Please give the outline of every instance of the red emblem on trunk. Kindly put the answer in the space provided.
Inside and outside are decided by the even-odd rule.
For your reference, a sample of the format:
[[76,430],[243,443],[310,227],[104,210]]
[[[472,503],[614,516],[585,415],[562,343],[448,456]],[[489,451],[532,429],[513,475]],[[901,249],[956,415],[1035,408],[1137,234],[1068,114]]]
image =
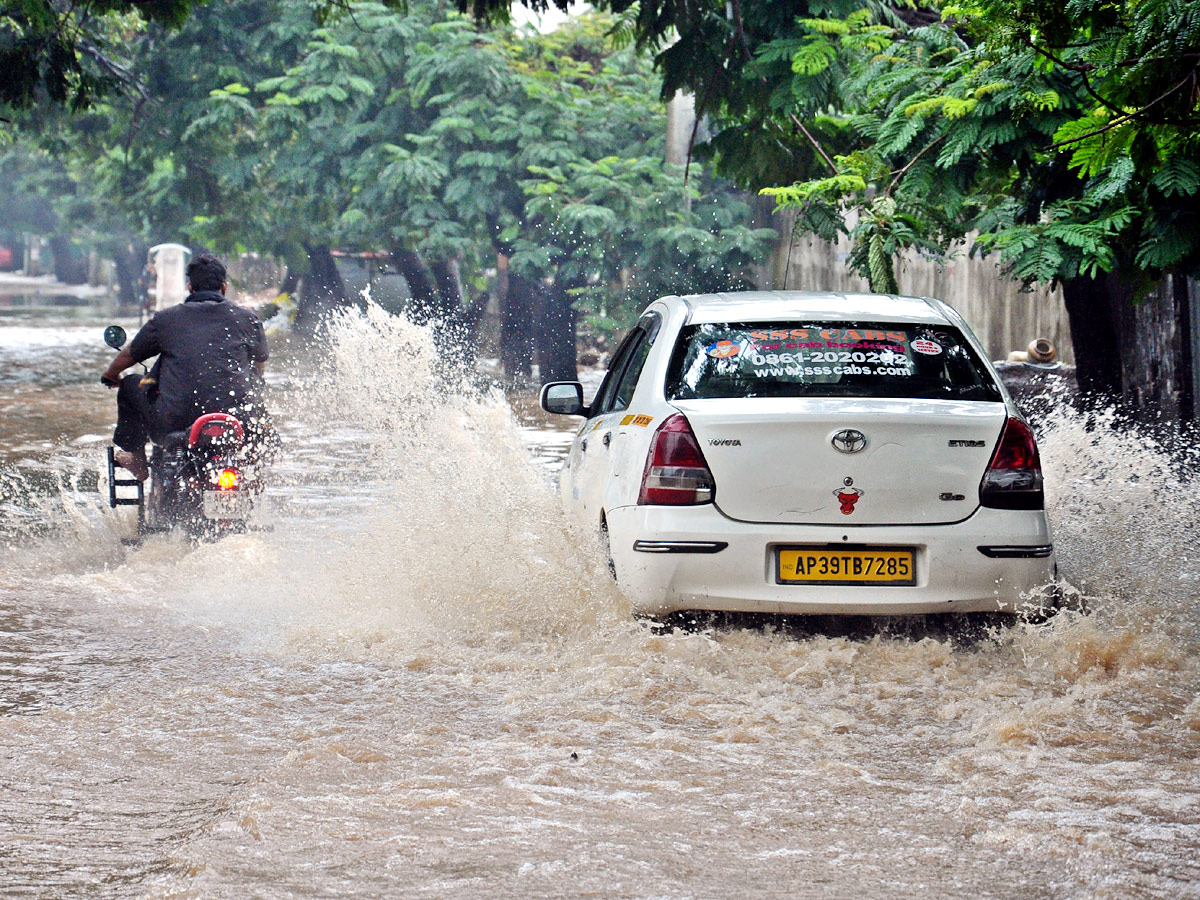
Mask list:
[[842,514],[849,515],[855,511],[855,505],[864,492],[859,489],[854,487],[846,486],[832,492],[838,500],[840,504]]

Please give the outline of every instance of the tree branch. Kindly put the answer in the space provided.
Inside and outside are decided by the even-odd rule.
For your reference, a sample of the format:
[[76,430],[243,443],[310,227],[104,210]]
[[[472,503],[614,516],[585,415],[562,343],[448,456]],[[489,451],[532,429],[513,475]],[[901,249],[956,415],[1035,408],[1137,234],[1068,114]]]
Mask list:
[[[1159,97],[1134,112],[1128,113],[1123,113],[1113,120],[1102,127],[1082,135],[1050,145],[1046,150],[1050,151],[1097,136],[1139,117],[1138,113],[1148,109],[1179,89],[1195,76],[1190,72],[1184,79]],[[1184,120],[1188,123],[1193,120]]]
[[1075,72],[1081,76],[1084,88],[1090,96],[1106,108],[1128,119],[1139,119],[1158,124],[1172,124],[1183,126],[1197,124],[1200,119],[1188,118],[1172,121],[1167,117],[1152,118],[1144,115],[1145,112],[1186,84],[1188,80],[1195,77],[1195,67],[1181,81],[1157,98],[1134,111],[1130,112],[1110,101],[1094,89],[1088,76],[1095,70],[1095,66],[1068,63],[1056,56],[1048,50],[1035,44],[1027,36],[1023,41],[1033,50],[1066,70]]
[[895,173],[895,175],[885,192],[883,196],[890,196],[902,178],[919,160],[923,155],[945,139],[946,134],[942,134],[929,143],[912,158],[905,166]]
[[94,60],[121,83],[136,90],[142,101],[146,102],[150,99],[144,86],[129,70],[107,57],[100,49],[81,37],[78,43],[80,51]]
[[834,174],[838,174],[839,170],[834,162],[819,143],[812,135],[797,116],[793,113],[789,113],[789,118],[811,144],[820,157],[824,160]]

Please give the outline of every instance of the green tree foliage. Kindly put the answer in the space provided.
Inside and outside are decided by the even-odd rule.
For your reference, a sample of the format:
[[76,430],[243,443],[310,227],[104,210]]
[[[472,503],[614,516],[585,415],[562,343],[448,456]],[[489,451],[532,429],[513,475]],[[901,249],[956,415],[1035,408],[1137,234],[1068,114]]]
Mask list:
[[1035,233],[1041,253],[1060,253],[1069,267],[1054,274],[1068,278],[1077,256],[1085,259],[1078,268],[1088,274],[1120,267],[1153,276],[1166,270],[1196,273],[1200,262],[1200,4],[1192,0],[1144,0],[1114,4],[1092,2],[1057,5],[1005,0],[951,9],[995,62],[1019,54],[1033,54],[1042,80],[1067,82],[1074,95],[1070,110],[1043,151],[1040,162],[1065,164],[1075,177],[1058,201],[1044,204],[1041,223],[1016,221],[1018,226],[998,229],[993,243],[1037,279],[1046,281],[1050,266],[1033,264],[1019,244]]
[[853,265],[879,285],[889,280],[881,258],[908,247],[939,256],[971,230],[983,232],[977,250],[999,251],[1014,273],[1027,280],[1049,282],[1122,269],[1150,278],[1165,270],[1195,270],[1200,238],[1198,226],[1200,6],[1197,0],[1043,3],[1026,0],[982,0],[941,9],[889,7],[862,0],[748,0],[677,5],[666,0],[615,1],[606,6],[624,13],[627,33],[656,52],[665,95],[687,88],[715,121],[715,135],[698,153],[745,187],[771,190],[781,205],[801,210],[801,228],[828,238],[844,232],[854,237]]
[[117,85],[139,92],[143,89],[130,67],[123,46],[124,40],[143,23],[152,22],[175,28],[183,23],[197,0],[77,0],[67,3],[44,0],[8,0],[0,4],[0,103],[0,107],[26,108],[40,102],[82,109]]
[[484,270],[499,267],[525,283],[539,328],[567,336],[577,307],[603,330],[619,326],[654,293],[744,286],[774,233],[751,226],[747,201],[697,169],[688,178],[664,164],[665,116],[650,63],[631,48],[615,52],[608,38],[613,20],[589,16],[550,36],[481,27],[469,18],[414,2],[404,13],[380,2],[347,3],[331,16],[325,3],[231,1],[198,6],[178,32],[142,22],[126,43],[130,69],[146,91],[108,96],[78,116],[28,116],[21,125],[54,149],[78,187],[150,240],[180,239],[226,252],[251,249],[283,255],[294,269],[325,247],[388,252],[419,295],[436,297],[428,314],[449,319],[463,312],[454,275],[460,268],[477,290]]
[[197,125],[253,135],[263,143],[261,178],[286,194],[306,197],[311,220],[325,224],[340,242],[363,247],[411,248],[429,260],[455,260],[478,272],[501,255],[510,258],[512,273],[564,290],[603,328],[668,283],[677,289],[727,287],[746,283],[750,266],[763,255],[772,231],[748,228],[749,206],[715,184],[700,179],[690,187],[663,163],[665,117],[648,64],[630,50],[614,53],[604,40],[612,22],[590,18],[549,36],[485,30],[461,16],[439,21],[415,8],[403,16],[376,3],[355,3],[346,15],[313,33],[294,64],[277,76],[213,92],[216,105]]
[[[1028,282],[1061,283],[1067,303],[1082,382],[1101,392],[1122,393],[1124,347],[1117,335],[1138,295],[1171,278],[1197,274],[1200,262],[1200,0],[1077,0],[1053,5],[1036,0],[960,0],[955,5],[887,6],[868,0],[703,0],[610,0],[602,5],[620,14],[619,32],[654,50],[666,95],[687,88],[714,123],[714,136],[696,152],[746,188],[769,189],[781,205],[798,211],[800,228],[829,238],[848,233],[853,243],[851,263],[880,290],[894,285],[896,253],[906,249],[943,259],[964,236],[978,233],[973,252],[996,252],[1011,272]],[[478,0],[473,7],[484,15],[504,15],[507,0]]]
[[[799,210],[801,227],[829,236],[844,231],[854,240],[851,261],[879,290],[887,286],[897,252],[914,249],[942,259],[967,234],[976,234],[972,252],[996,253],[1009,272],[1027,283],[1062,284],[1070,316],[1081,385],[1108,398],[1130,393],[1130,371],[1119,360],[1137,349],[1128,328],[1130,304],[1171,277],[1200,274],[1200,42],[1200,4],[1196,0],[1111,4],[1084,2],[1056,6],[988,1],[946,9],[946,19],[916,28],[848,15],[834,23],[797,21],[802,34],[793,43],[798,74],[790,89],[806,98],[821,88],[816,60],[832,59],[845,73],[835,108],[837,149],[828,153],[831,174],[816,172],[772,192],[781,206]],[[877,42],[870,54],[846,43],[857,32]],[[835,54],[813,57],[815,45],[826,45]]]
[[[251,173],[258,152],[245,156],[222,132],[195,126],[212,109],[211,91],[256,71],[264,78],[289,51],[288,36],[313,28],[314,7],[294,4],[243,3],[198,6],[184,27],[175,32],[144,22],[130,31],[124,50],[129,68],[141,91],[111,92],[74,115],[45,104],[14,117],[23,143],[34,144],[68,175],[72,187],[51,193],[63,219],[81,226],[100,219],[117,232],[151,243],[177,239],[233,250],[250,246],[270,252],[285,243],[276,239],[275,222],[287,221]],[[205,223],[227,211],[238,225],[213,242]]]

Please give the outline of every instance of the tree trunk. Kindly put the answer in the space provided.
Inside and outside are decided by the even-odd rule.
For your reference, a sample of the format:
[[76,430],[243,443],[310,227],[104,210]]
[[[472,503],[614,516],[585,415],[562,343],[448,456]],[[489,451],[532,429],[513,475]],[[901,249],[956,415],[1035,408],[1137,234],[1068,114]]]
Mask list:
[[529,278],[509,273],[507,279],[507,288],[503,297],[500,342],[501,361],[505,374],[514,380],[530,378],[532,363],[532,327],[538,292],[536,283]]
[[1190,336],[1187,324],[1186,281],[1182,295],[1176,289],[1176,282],[1185,280],[1167,275],[1144,296],[1133,298],[1122,307],[1117,318],[1118,340],[1121,346],[1122,397],[1132,416],[1151,424],[1172,424],[1191,418],[1190,394],[1192,381]]
[[304,276],[298,306],[295,325],[302,332],[311,334],[316,328],[321,319],[333,310],[347,305],[345,287],[329,247],[325,245],[304,245],[309,259],[309,272]]
[[87,264],[86,259],[72,259],[70,238],[65,235],[54,235],[50,240],[50,246],[53,257],[54,275],[57,280],[65,284],[85,284],[87,280]]
[[566,287],[555,282],[551,287],[542,291],[539,304],[535,337],[540,379],[544,383],[554,381],[578,381],[578,373],[576,361],[576,319],[571,297]]
[[1076,362],[1076,374],[1081,394],[1086,403],[1104,405],[1114,402],[1122,395],[1119,347],[1113,312],[1125,298],[1114,298],[1112,294],[1120,288],[1114,275],[1105,275],[1098,278],[1079,277],[1064,282],[1062,286],[1065,306],[1067,310]]
[[448,322],[457,320],[461,317],[463,310],[462,286],[458,261],[450,258],[440,258],[433,261],[430,265],[438,290],[440,318]]
[[437,285],[438,303],[438,317],[443,326],[438,336],[447,360],[452,360],[465,369],[473,369],[474,361],[473,334],[477,313],[468,310],[463,301],[462,286],[458,260],[442,257],[431,262],[430,267]]
[[288,294],[290,297],[295,295],[300,282],[300,275],[289,267],[278,290],[278,294]]
[[437,293],[434,281],[422,258],[415,251],[398,245],[391,250],[391,257],[394,265],[407,283],[411,297],[407,310],[408,317],[417,324],[426,324],[434,318],[437,305]]
[[1077,278],[1062,285],[1076,359],[1078,382],[1087,401],[1096,404],[1118,403],[1127,415],[1149,424],[1173,423],[1195,419],[1194,354],[1195,338],[1187,280],[1179,276],[1166,276],[1143,296],[1137,296],[1132,287],[1115,272],[1095,278]]
[[1200,410],[1196,407],[1200,398],[1200,372],[1197,368],[1197,358],[1200,354],[1200,281],[1180,275],[1173,276],[1175,304],[1179,317],[1181,356],[1185,377],[1181,378],[1181,416],[1185,421],[1194,422],[1200,419]]
[[146,248],[141,245],[132,244],[121,248],[115,253],[113,259],[118,285],[118,299],[120,304],[128,306],[141,306],[143,299],[139,287],[139,280],[145,266]]

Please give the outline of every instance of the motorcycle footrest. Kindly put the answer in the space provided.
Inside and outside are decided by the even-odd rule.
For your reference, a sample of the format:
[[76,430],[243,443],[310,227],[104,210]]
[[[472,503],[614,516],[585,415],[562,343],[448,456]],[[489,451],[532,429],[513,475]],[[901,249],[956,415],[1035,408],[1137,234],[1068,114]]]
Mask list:
[[[110,508],[126,505],[137,506],[141,507],[144,503],[144,488],[143,483],[135,477],[118,478],[116,474],[117,467],[115,463],[114,448],[110,445],[107,449],[107,462],[109,481],[109,498]],[[134,487],[138,490],[136,497],[117,497],[117,487]]]

